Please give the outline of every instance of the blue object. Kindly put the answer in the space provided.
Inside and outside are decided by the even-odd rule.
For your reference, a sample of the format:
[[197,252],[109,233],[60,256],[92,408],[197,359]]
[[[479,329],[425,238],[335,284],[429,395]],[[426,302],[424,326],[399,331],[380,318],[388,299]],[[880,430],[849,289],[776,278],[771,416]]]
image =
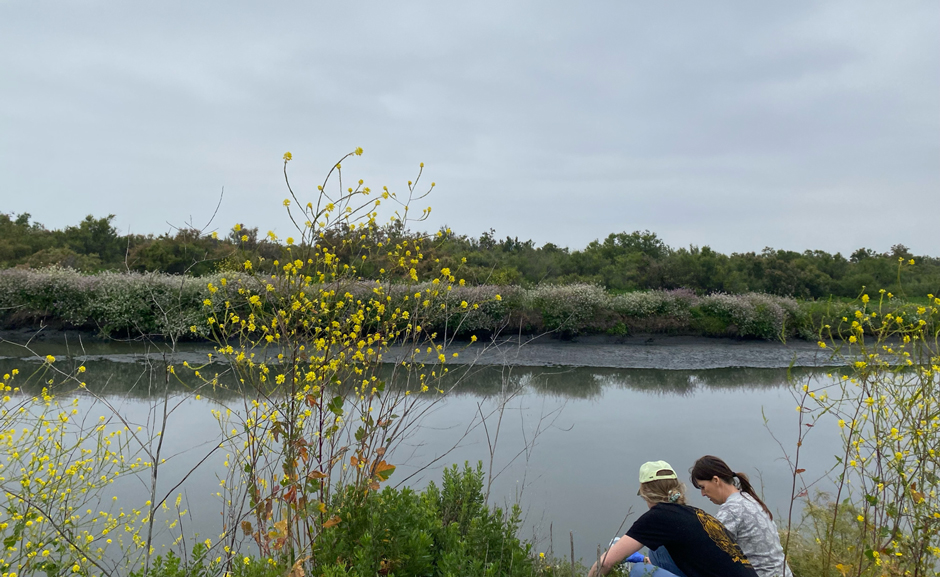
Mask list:
[[644,563],[644,555],[638,552],[636,552],[625,559],[626,562],[633,563]]
[[[650,551],[651,564],[645,563],[645,557],[642,553],[637,552],[629,556],[621,562],[625,568],[627,563],[631,563],[629,577],[685,577],[675,566],[665,547],[659,549],[654,551]],[[678,573],[674,573],[662,567],[656,565],[657,560]],[[617,537],[610,542],[609,547],[621,539]]]

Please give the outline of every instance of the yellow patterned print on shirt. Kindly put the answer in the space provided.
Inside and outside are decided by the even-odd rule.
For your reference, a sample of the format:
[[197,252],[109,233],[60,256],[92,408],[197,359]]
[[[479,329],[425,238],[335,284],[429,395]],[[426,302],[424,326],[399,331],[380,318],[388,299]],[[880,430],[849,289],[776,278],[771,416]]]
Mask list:
[[722,524],[715,518],[701,510],[695,509],[696,514],[700,522],[708,535],[716,545],[729,555],[735,562],[750,566],[750,563],[739,547],[731,538]]

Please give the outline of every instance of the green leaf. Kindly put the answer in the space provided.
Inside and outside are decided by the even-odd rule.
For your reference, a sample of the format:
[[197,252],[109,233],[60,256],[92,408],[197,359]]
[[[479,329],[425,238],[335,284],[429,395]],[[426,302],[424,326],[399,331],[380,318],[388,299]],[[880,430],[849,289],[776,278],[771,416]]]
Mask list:
[[328,409],[333,413],[338,416],[342,416],[343,412],[343,399],[341,396],[337,396],[332,399],[328,405]]

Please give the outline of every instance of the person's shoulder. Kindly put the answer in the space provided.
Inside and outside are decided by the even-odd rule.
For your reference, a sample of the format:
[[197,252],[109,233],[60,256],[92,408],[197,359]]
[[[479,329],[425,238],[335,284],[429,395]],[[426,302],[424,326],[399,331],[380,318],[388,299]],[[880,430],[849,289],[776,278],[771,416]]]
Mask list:
[[738,492],[729,496],[719,507],[719,512],[726,512],[739,511],[748,509],[748,502],[744,493]]
[[700,522],[706,521],[709,519],[714,519],[714,516],[702,509],[690,505],[684,504],[683,505],[675,504],[674,514],[678,517],[683,517],[687,519],[696,519]]
[[653,507],[653,509],[659,507],[661,511],[696,511],[697,509],[691,505],[686,505],[682,503],[656,503]]
[[727,497],[726,502],[741,502],[752,498],[746,493],[742,491],[737,491],[732,493]]
[[671,517],[687,515],[695,515],[698,509],[689,505],[676,503],[657,503],[641,516],[667,516]]
[[763,511],[763,507],[757,501],[754,497],[749,494],[742,492],[737,493],[741,497],[737,500],[741,505],[741,506],[753,511]]

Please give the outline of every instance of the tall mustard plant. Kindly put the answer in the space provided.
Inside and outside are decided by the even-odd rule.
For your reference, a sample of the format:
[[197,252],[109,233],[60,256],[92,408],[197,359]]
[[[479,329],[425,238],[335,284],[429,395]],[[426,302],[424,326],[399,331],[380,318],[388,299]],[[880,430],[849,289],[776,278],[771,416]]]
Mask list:
[[[284,174],[289,196],[282,202],[297,234],[283,239],[269,231],[269,239],[285,244],[287,257],[269,262],[260,257],[244,257],[241,275],[210,283],[205,301],[206,326],[226,364],[210,362],[193,370],[208,386],[236,386],[246,395],[240,410],[221,409],[213,413],[229,437],[226,478],[221,478],[219,492],[229,511],[222,537],[225,542],[221,563],[230,564],[248,543],[261,555],[293,568],[335,563],[335,559],[320,560],[316,542],[334,527],[345,522],[343,510],[334,507],[334,487],[350,487],[363,498],[380,487],[395,470],[392,450],[422,407],[419,396],[444,393],[441,379],[449,370],[445,363],[459,354],[448,349],[449,336],[424,329],[430,318],[453,318],[455,331],[461,320],[485,303],[453,299],[454,288],[464,284],[449,267],[441,267],[430,280],[419,277],[425,250],[436,238],[404,233],[409,222],[427,219],[430,207],[415,215],[412,205],[428,196],[435,184],[419,190],[423,166],[402,196],[386,188],[373,192],[361,179],[350,187],[344,182],[342,162],[363,152],[359,148],[336,163],[313,195],[304,196],[293,190],[286,170],[292,154],[284,154]],[[394,205],[389,224],[379,226],[378,217],[381,203]],[[399,355],[389,369],[379,370],[393,346]],[[363,280],[365,269],[377,280]],[[393,377],[399,386],[386,386]]]
[[[842,318],[838,326],[825,325],[819,345],[851,368],[823,386],[803,383],[799,388],[801,420],[818,427],[828,422],[842,433],[843,449],[832,472],[836,480],[827,523],[816,525],[814,553],[828,575],[858,576],[889,575],[937,575],[940,556],[940,460],[940,328],[940,297],[928,294],[929,303],[900,305],[891,302],[896,296],[882,289],[875,300],[864,292],[850,314]],[[860,540],[849,542],[842,538],[849,528]],[[846,511],[851,512],[856,527],[846,528]],[[914,266],[914,261],[901,259],[900,267]]]

